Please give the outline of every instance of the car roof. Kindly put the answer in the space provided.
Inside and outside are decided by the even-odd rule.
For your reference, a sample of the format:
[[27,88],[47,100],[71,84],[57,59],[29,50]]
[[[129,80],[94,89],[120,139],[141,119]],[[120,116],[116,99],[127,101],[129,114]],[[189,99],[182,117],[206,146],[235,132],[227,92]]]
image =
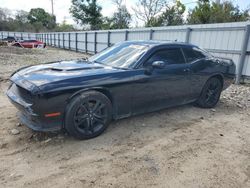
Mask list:
[[174,45],[179,45],[185,47],[198,47],[196,46],[195,45],[182,42],[172,41],[166,41],[168,40],[164,41],[150,40],[140,40],[136,41],[136,40],[134,41],[125,41],[125,43],[133,44],[138,45],[149,45],[151,47],[159,46]]

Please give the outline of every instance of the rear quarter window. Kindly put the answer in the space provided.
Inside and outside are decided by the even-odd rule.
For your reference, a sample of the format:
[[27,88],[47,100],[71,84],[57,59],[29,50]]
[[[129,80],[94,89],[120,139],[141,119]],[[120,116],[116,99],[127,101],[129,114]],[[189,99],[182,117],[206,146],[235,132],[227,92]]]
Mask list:
[[203,51],[198,48],[194,47],[195,48],[182,48],[184,54],[186,59],[187,63],[190,63],[196,60],[201,59],[207,57],[207,56],[204,51]]

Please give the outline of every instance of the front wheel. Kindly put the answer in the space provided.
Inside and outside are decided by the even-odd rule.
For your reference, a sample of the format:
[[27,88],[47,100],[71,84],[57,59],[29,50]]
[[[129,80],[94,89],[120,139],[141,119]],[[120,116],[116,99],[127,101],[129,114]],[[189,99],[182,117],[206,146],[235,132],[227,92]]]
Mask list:
[[72,100],[67,107],[65,122],[65,127],[69,134],[78,139],[88,139],[96,137],[103,133],[107,127],[111,119],[112,115],[112,106],[110,100],[103,94],[99,92],[95,91],[88,91],[79,95],[72,99]]
[[203,88],[202,92],[199,98],[196,102],[196,103],[199,107],[206,108],[212,108],[218,103],[222,90],[222,83],[218,78],[214,77],[208,80]]

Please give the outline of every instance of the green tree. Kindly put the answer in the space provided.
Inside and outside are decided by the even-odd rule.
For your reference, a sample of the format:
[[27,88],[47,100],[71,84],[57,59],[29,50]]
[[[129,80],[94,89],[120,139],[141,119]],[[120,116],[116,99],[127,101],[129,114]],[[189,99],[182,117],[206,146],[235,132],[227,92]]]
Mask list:
[[21,10],[19,12],[18,10],[15,16],[15,19],[19,27],[19,28],[18,30],[23,32],[26,31],[27,25],[29,24],[28,21],[28,15],[29,13],[25,11]]
[[10,31],[14,31],[18,29],[18,25],[16,21],[13,17],[13,16],[12,12],[8,9],[4,9],[0,8],[0,30]]
[[8,10],[1,8],[0,9],[0,21],[6,21],[8,16],[6,12]]
[[130,24],[132,20],[131,15],[128,11],[125,5],[122,5],[123,1],[124,0],[114,0],[115,5],[116,3],[117,9],[117,10],[113,15],[111,19],[112,23],[111,28],[114,29],[124,29],[129,28],[129,24]]
[[178,0],[176,0],[174,5],[170,6],[167,6],[165,11],[159,16],[156,18],[152,19],[150,25],[153,26],[166,26],[175,25],[179,25],[183,24],[185,20],[184,19],[184,13],[186,8],[184,4],[183,4]]
[[124,6],[119,7],[118,11],[113,14],[112,19],[111,17],[112,23],[111,28],[114,29],[124,29],[129,28],[129,25],[131,21],[131,16],[129,12],[127,10],[126,6],[122,5]]
[[64,20],[62,24],[58,24],[56,28],[55,27],[55,31],[60,32],[64,32],[75,31],[76,30],[73,25],[69,24],[66,23],[66,20]]
[[31,24],[34,25],[35,28],[37,32],[43,28],[43,27],[49,30],[50,30],[56,27],[56,17],[53,15],[51,15],[44,10],[45,9],[39,8],[34,8],[36,9],[31,9],[28,15],[28,19]]
[[189,14],[187,19],[188,23],[193,24],[197,24],[201,23],[203,24],[210,23],[211,11],[210,1],[208,0],[199,0],[197,5]]
[[136,7],[133,7],[133,10],[135,14],[136,18],[144,22],[145,26],[149,27],[154,26],[158,16],[163,12],[166,7],[167,3],[167,0],[137,0]]
[[180,25],[184,23],[184,15],[183,15],[186,9],[185,5],[183,4],[178,0],[177,0],[174,5],[169,8],[168,7],[164,13],[163,13],[161,17],[162,21],[162,25],[164,26],[175,25]]
[[102,15],[101,13],[102,7],[97,4],[97,0],[72,0],[72,4],[70,10],[70,12],[76,22],[82,25],[89,25],[91,30],[97,30],[101,28],[102,22]]
[[0,30],[8,30],[6,28],[6,24],[7,16],[4,9],[0,8]]
[[187,21],[190,24],[198,24],[215,23],[232,22],[245,21],[249,20],[249,15],[248,10],[242,11],[230,1],[223,1],[225,2],[219,4],[212,2],[209,1],[211,0],[199,0],[198,4],[197,5],[194,9],[190,11],[188,16]]
[[101,29],[103,30],[107,30],[112,29],[112,25],[113,23],[112,18],[107,17],[103,17],[102,20]]
[[232,22],[242,21],[246,21],[249,17],[248,10],[242,11],[240,10],[238,6],[234,6],[232,2],[228,1],[223,2],[225,3],[220,4],[212,3],[211,9],[211,13],[210,22],[213,23]]

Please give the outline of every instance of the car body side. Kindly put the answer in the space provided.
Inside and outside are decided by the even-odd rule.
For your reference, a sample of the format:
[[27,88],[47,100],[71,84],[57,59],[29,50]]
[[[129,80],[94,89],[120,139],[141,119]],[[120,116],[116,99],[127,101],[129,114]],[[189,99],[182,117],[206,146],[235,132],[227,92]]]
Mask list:
[[[64,117],[67,110],[67,105],[72,98],[80,95],[84,95],[84,91],[93,90],[99,91],[108,97],[112,103],[113,111],[113,119],[118,119],[130,116],[162,109],[169,107],[193,102],[197,100],[201,92],[204,85],[208,79],[215,76],[219,78],[226,89],[233,81],[234,77],[235,66],[213,57],[203,58],[190,63],[177,64],[167,65],[166,69],[152,71],[148,73],[143,65],[157,50],[171,48],[192,48],[192,45],[182,44],[162,44],[151,47],[138,61],[132,69],[117,69],[109,67],[104,69],[96,70],[96,74],[92,74],[84,76],[74,77],[70,77],[64,80],[55,81],[51,81],[43,85],[36,87],[27,80],[24,81],[22,77],[17,73],[10,79],[17,85],[11,87],[30,88],[30,92],[25,90],[23,95],[29,96],[27,100],[23,101],[26,104],[20,105],[19,99],[14,99],[16,94],[12,91],[14,94],[8,94],[12,101],[22,112],[20,117],[23,123],[27,124],[31,128],[40,131],[53,131],[63,128]],[[60,112],[60,116],[48,118],[44,115],[56,112]],[[20,96],[20,91],[16,89]],[[29,100],[32,105],[29,106]]]
[[14,46],[26,48],[38,48],[39,46],[44,48],[46,47],[46,43],[36,40],[25,40],[23,41],[19,41],[14,43],[12,46]]

